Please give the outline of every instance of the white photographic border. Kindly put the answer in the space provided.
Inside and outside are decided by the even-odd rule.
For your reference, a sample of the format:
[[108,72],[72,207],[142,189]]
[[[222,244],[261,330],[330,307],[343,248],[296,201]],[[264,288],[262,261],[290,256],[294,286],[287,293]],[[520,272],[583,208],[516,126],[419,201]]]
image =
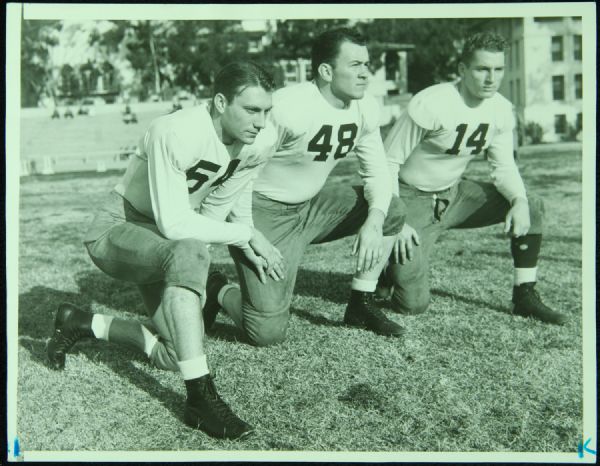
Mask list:
[[[596,227],[595,197],[596,185],[596,10],[594,1],[577,3],[431,4],[343,4],[343,16],[339,4],[218,4],[205,5],[113,4],[8,4],[6,11],[6,114],[5,124],[6,144],[6,250],[7,302],[6,311],[7,351],[7,440],[9,449],[17,437],[18,281],[20,137],[20,25],[22,14],[24,19],[68,19],[73,20],[130,19],[244,19],[248,20],[279,19],[361,18],[443,18],[555,16],[581,16],[583,41],[583,76],[586,98],[582,103],[584,112],[582,154],[582,302],[583,398],[584,402],[582,439],[591,438],[590,449],[597,449],[596,341],[595,231]],[[304,451],[284,452],[260,451],[165,451],[77,452],[25,451],[18,457],[9,455],[9,460],[46,461],[260,461],[405,462],[513,462],[594,463],[596,458],[589,454],[579,459],[575,444],[572,452],[553,453],[507,452],[315,452]]]

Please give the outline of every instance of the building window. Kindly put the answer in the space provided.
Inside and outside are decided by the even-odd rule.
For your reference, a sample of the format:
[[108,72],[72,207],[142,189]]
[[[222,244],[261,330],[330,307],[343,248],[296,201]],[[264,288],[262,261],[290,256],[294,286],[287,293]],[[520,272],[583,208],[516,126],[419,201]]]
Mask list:
[[519,47],[520,41],[516,40],[513,47],[514,49],[514,53],[515,61],[514,65],[515,69],[519,69],[520,61],[520,52]]
[[520,106],[522,102],[521,96],[521,92],[520,79],[518,78],[516,79],[515,92],[515,98],[517,106]]
[[567,129],[567,124],[566,115],[564,114],[554,115],[555,124],[554,122],[554,129],[556,134],[565,134]]
[[576,74],[575,77],[575,98],[578,99],[582,99],[582,74]]
[[573,47],[574,59],[577,60],[582,60],[582,35],[574,35],[573,38],[574,44],[573,42]]
[[552,86],[553,100],[564,100],[565,94],[565,85],[564,76],[552,76]]
[[576,129],[579,131],[583,130],[582,129],[582,113],[578,113],[576,119]]
[[510,83],[510,100],[511,102],[515,102],[516,98],[515,100],[514,85],[514,81],[511,80]]
[[562,61],[564,57],[563,58],[564,53],[563,46],[563,36],[552,36],[551,48],[552,56],[552,61]]

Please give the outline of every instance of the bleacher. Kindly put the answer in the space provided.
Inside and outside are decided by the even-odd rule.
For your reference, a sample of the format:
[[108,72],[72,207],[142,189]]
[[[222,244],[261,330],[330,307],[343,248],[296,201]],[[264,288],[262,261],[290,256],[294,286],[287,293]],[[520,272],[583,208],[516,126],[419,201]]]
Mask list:
[[124,122],[122,105],[108,105],[101,107],[91,115],[77,115],[73,118],[65,119],[62,115],[65,109],[60,109],[61,119],[51,119],[52,111],[47,109],[24,109],[21,114],[20,154],[21,164],[21,175],[44,174],[84,171],[103,171],[115,169],[124,169],[140,138],[152,119],[171,110],[171,102],[140,104],[132,106],[137,118],[137,123]]

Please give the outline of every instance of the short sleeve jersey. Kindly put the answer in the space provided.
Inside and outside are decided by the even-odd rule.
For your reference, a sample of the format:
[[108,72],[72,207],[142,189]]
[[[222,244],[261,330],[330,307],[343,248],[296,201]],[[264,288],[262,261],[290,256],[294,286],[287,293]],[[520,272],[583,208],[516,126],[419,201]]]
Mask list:
[[365,181],[365,195],[371,197],[370,204],[386,212],[391,198],[391,179],[387,171],[385,153],[379,130],[379,105],[372,96],[366,95],[361,100],[352,100],[349,106],[343,109],[336,108],[326,101],[314,82],[305,82],[280,89],[274,93],[271,118],[278,131],[277,150],[261,172],[254,185],[254,190],[271,199],[286,203],[300,203],[311,199],[321,190],[334,167],[352,151],[358,156],[361,167],[359,173]]
[[[156,221],[160,231],[169,239],[196,238],[209,242],[243,245],[248,241],[250,234],[249,226],[212,222],[197,213],[203,201],[211,192],[231,179],[238,183],[246,183],[255,176],[255,171],[271,156],[276,139],[276,132],[270,124],[260,132],[253,144],[243,146],[237,157],[232,159],[217,134],[207,107],[203,105],[181,110],[155,119],[140,141],[138,153],[132,159],[121,181],[116,185],[115,190],[131,203],[138,211]],[[233,205],[237,199],[232,196],[228,203]],[[238,194],[241,190],[232,190]]]
[[[464,102],[456,86],[450,82],[429,87],[415,95],[409,104],[407,111],[401,117],[396,126],[386,140],[386,148],[390,159],[395,161],[400,165],[399,178],[406,183],[424,191],[438,191],[448,188],[458,181],[471,160],[489,150],[491,157],[509,165],[514,165],[512,147],[512,133],[514,122],[511,103],[498,93],[492,97],[484,100],[475,108],[468,107]],[[417,133],[406,128],[416,125],[425,132],[418,135],[419,141],[409,141]]]

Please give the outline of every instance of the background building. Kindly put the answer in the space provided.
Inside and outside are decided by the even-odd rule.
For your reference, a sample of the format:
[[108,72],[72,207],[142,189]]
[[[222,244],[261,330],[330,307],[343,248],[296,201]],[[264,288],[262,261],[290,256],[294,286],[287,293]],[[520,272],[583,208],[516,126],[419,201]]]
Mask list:
[[507,55],[505,76],[500,92],[513,103],[520,121],[525,126],[532,123],[536,123],[541,126],[542,141],[551,142],[574,138],[582,127],[582,32],[581,17],[529,17],[527,18],[506,18],[489,20],[493,28],[509,40],[511,45]]

